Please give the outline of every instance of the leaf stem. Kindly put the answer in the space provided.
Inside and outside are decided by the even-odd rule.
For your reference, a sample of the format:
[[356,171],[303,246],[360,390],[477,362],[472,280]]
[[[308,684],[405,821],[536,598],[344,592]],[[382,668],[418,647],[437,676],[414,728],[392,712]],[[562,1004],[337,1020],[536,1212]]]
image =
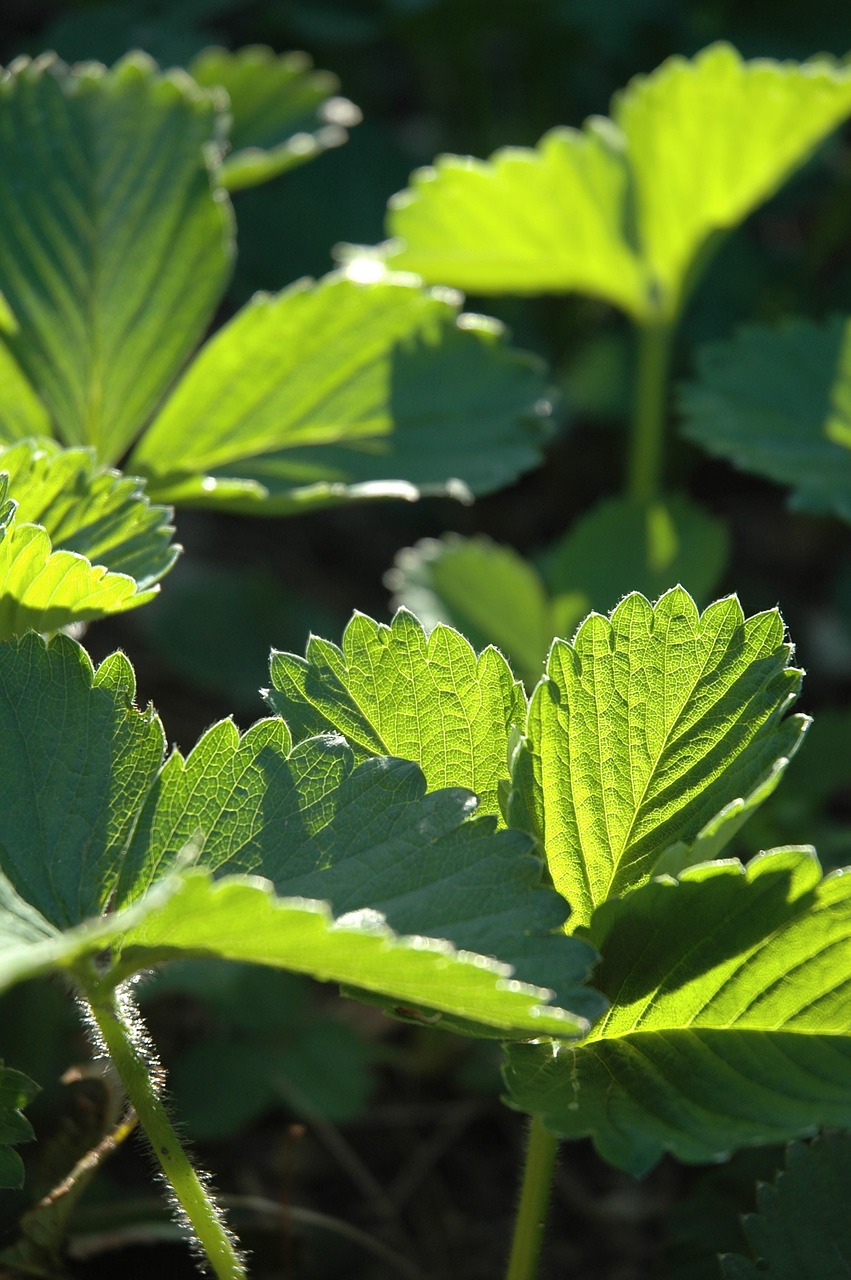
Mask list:
[[558,1141],[537,1117],[533,1117],[530,1125],[520,1197],[506,1280],[534,1280],[542,1247]]
[[636,384],[631,431],[626,490],[629,497],[647,501],[655,497],[660,486],[662,474],[669,364],[674,327],[672,323],[659,322],[642,324],[638,329],[638,354]]
[[246,1280],[247,1273],[233,1238],[225,1226],[221,1211],[182,1147],[159,1095],[162,1072],[154,1056],[141,1020],[128,997],[87,982],[86,996],[93,1019],[139,1121],[146,1133],[156,1158],[179,1206],[180,1216],[188,1226],[206,1256],[217,1280]]

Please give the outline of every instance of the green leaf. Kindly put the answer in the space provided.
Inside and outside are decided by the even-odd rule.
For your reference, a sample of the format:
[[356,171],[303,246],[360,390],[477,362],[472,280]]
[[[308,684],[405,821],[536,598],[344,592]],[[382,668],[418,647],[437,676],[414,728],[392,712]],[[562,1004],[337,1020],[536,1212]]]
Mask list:
[[569,636],[587,612],[612,608],[630,589],[654,598],[680,582],[698,599],[709,597],[726,562],[728,539],[725,526],[680,495],[647,503],[629,499],[614,499],[595,508],[538,559],[547,585],[535,567],[508,547],[499,546],[483,536],[466,539],[450,534],[439,540],[427,539],[400,552],[386,580],[398,603],[409,607],[429,628],[441,620],[461,630],[478,647],[495,644],[521,673],[531,689],[538,680],[553,636]]
[[46,645],[37,635],[31,634],[0,646],[0,773],[8,780],[0,825],[0,872],[9,878],[19,894],[54,928],[67,928],[101,913],[114,890],[121,853],[128,840],[140,806],[160,768],[165,742],[162,727],[151,709],[142,713],[134,708],[135,676],[127,659],[115,653],[95,671],[83,648],[61,635]]
[[801,673],[788,666],[790,647],[784,642],[783,623],[776,609],[746,620],[735,597],[717,601],[701,615],[687,593],[679,587],[665,594],[654,607],[638,593],[625,598],[607,619],[594,613],[582,624],[572,645],[558,639],[553,645],[545,677],[530,704],[527,747],[515,759],[514,802],[542,843],[554,885],[573,907],[573,925],[586,923],[596,905],[646,881],[659,855],[678,842],[691,843],[705,825],[736,798],[747,795],[772,773],[779,759],[792,757],[807,722],[803,716],[783,717],[799,690]]
[[357,498],[447,493],[460,496],[494,490],[537,462],[551,408],[538,361],[507,348],[497,323],[458,313],[459,299],[445,291],[425,290],[402,276],[364,286],[335,273],[314,284],[302,281],[274,297],[259,294],[206,344],[133,454],[127,467],[148,477],[150,493],[158,500],[224,506],[249,512],[280,513]]
[[69,444],[92,443],[102,461],[116,461],[136,436],[208,324],[225,286],[231,255],[231,224],[226,200],[212,191],[205,159],[221,129],[215,101],[181,72],[159,75],[148,57],[133,53],[109,70],[92,62],[72,70],[53,55],[15,61],[0,82],[0,281],[18,328],[4,338],[21,369],[48,408],[57,434]]
[[336,95],[340,84],[331,73],[314,70],[308,55],[298,52],[278,56],[267,46],[247,46],[233,53],[223,48],[208,48],[194,58],[187,69],[200,86],[211,89],[221,86],[227,91],[232,114],[231,149],[220,169],[219,180],[231,192],[266,181],[347,140],[347,129],[360,122],[360,113],[353,103]]
[[536,567],[509,547],[497,544],[483,535],[467,538],[451,533],[438,539],[425,539],[398,553],[393,568],[386,576],[386,584],[394,593],[394,605],[409,608],[428,631],[442,622],[459,630],[478,650],[495,644],[531,688],[538,681],[553,635],[572,628],[585,611],[583,598],[575,597],[573,617],[564,607],[559,618]]
[[683,495],[675,494],[646,502],[628,498],[614,498],[596,506],[540,557],[540,568],[556,602],[562,597],[582,595],[581,617],[590,610],[609,611],[628,593],[635,590],[653,600],[675,585],[682,585],[698,602],[710,598],[726,566],[730,539],[724,522],[712,516]]
[[22,1113],[23,1108],[39,1093],[39,1087],[21,1073],[5,1066],[0,1058],[0,1189],[6,1190],[22,1187],[24,1178],[23,1162],[12,1147],[35,1137],[31,1126]]
[[685,871],[678,881],[662,877],[598,909],[588,933],[604,957],[594,980],[612,1001],[610,1011],[573,1053],[542,1046],[509,1049],[507,1080],[512,1104],[541,1116],[548,1127],[565,1137],[591,1136],[605,1159],[635,1174],[645,1173],[666,1150],[687,1161],[715,1161],[737,1146],[766,1144],[808,1134],[820,1125],[851,1126],[851,1098],[847,1086],[851,1054],[851,877],[837,873],[823,880],[815,857],[802,850],[778,850],[755,858],[746,869],[736,862],[705,864]]
[[834,1133],[821,1136],[810,1144],[792,1143],[787,1150],[786,1169],[779,1173],[774,1184],[762,1184],[758,1191],[758,1212],[747,1217],[744,1223],[746,1234],[762,1264],[758,1265],[730,1254],[721,1259],[723,1276],[755,1280],[843,1280],[851,1270],[851,1229],[844,1192],[851,1173],[851,1138],[847,1135]]
[[639,321],[672,320],[680,310],[692,276],[716,234],[736,226],[789,176],[851,111],[851,74],[823,56],[805,64],[779,63],[765,58],[745,63],[730,45],[718,42],[689,60],[671,57],[649,76],[635,78],[612,102],[611,120],[592,116],[580,131],[559,128],[544,136],[536,149],[506,148],[486,163],[447,155],[414,176],[412,188],[391,202],[387,231],[394,237],[388,256],[394,267],[418,272],[428,281],[450,283],[477,293],[580,291],[609,300]]
[[98,466],[90,449],[63,449],[49,440],[29,440],[0,449],[0,469],[9,475],[9,490],[17,505],[17,521],[43,525],[54,546],[77,553],[115,573],[133,577],[140,591],[150,588],[173,566],[180,549],[172,544],[171,509],[149,503],[140,479]]
[[[49,414],[2,338],[0,332],[0,385],[2,392],[0,403],[0,442],[13,441],[28,437],[47,436],[52,432]],[[14,332],[14,325],[8,331]]]
[[156,586],[146,591],[139,591],[135,580],[125,574],[110,573],[102,566],[92,565],[83,555],[67,550],[53,550],[50,538],[42,525],[22,523],[17,517],[15,500],[7,500],[8,474],[0,471],[0,641],[31,630],[51,632],[71,624],[134,608],[149,601],[158,591]]
[[[398,760],[369,760],[355,770],[351,753],[339,737],[310,739],[292,751],[283,721],[263,720],[241,738],[230,721],[212,727],[185,761],[176,751],[163,766],[163,732],[153,713],[133,708],[133,673],[123,656],[115,654],[94,671],[81,648],[64,636],[48,645],[34,635],[0,647],[0,767],[9,781],[7,802],[0,814],[0,986],[58,968],[69,968],[113,945],[118,979],[182,951],[273,965],[336,981],[502,1033],[577,1035],[602,1008],[599,997],[582,986],[594,952],[560,931],[565,904],[540,882],[540,865],[520,832],[497,832],[492,817],[468,821],[476,801],[460,788],[425,794],[425,780],[416,765]],[[543,1011],[551,983],[571,1004]],[[469,952],[504,956],[523,980],[510,982],[507,965]],[[185,870],[188,858],[199,863],[197,873]],[[417,936],[400,940],[390,928]],[[228,878],[212,886],[210,872]]]
[[430,787],[463,786],[477,793],[482,813],[499,814],[498,789],[507,776],[511,733],[523,728],[526,707],[522,689],[499,652],[489,648],[478,656],[466,639],[447,626],[436,626],[428,637],[419,621],[406,610],[398,611],[389,627],[357,613],[344,630],[342,648],[312,636],[304,658],[273,651],[270,670],[273,688],[266,694],[271,707],[286,719],[297,738],[331,729],[343,734],[359,758],[387,755],[417,762]]
[[788,320],[778,328],[743,328],[732,341],[707,344],[697,354],[697,377],[682,390],[683,433],[711,453],[729,459],[735,465],[790,487],[793,507],[815,512],[830,512],[851,521],[851,439],[848,424],[851,419],[851,347],[847,320],[837,317],[823,326],[803,319]]

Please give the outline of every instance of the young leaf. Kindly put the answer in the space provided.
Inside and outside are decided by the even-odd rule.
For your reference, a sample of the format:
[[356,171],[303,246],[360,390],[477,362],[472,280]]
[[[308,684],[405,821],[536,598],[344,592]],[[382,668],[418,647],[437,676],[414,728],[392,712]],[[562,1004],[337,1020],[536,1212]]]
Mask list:
[[810,1144],[792,1143],[787,1150],[786,1169],[780,1172],[774,1184],[762,1184],[758,1190],[758,1212],[745,1218],[744,1227],[754,1251],[761,1261],[760,1265],[733,1254],[721,1258],[723,1276],[731,1280],[840,1280],[851,1272],[851,1228],[845,1194],[851,1172],[851,1138],[845,1134],[834,1133],[821,1136]]
[[366,286],[335,273],[314,284],[302,281],[274,297],[259,294],[206,344],[133,454],[127,467],[148,477],[149,492],[159,500],[221,505],[250,512],[281,513],[355,498],[492,491],[536,463],[551,408],[538,362],[507,347],[497,323],[457,313],[460,299],[397,276]]
[[530,704],[527,748],[516,757],[515,798],[542,844],[554,884],[573,907],[572,925],[588,922],[596,905],[636,887],[648,878],[658,857],[675,842],[690,843],[715,815],[737,797],[746,795],[772,772],[778,759],[794,754],[807,721],[801,716],[782,718],[799,691],[801,673],[788,666],[790,648],[784,641],[782,620],[775,610],[746,620],[735,597],[715,602],[701,615],[687,593],[679,587],[665,594],[654,607],[638,593],[625,598],[608,619],[592,614],[581,626],[573,643],[554,641],[545,678],[539,685]]
[[[281,720],[262,721],[241,738],[230,721],[212,727],[185,761],[175,752],[163,766],[163,732],[153,714],[134,710],[132,669],[116,654],[94,671],[81,648],[62,636],[48,646],[32,635],[0,648],[0,766],[10,783],[0,821],[0,986],[58,967],[68,968],[111,945],[121,951],[120,972],[127,975],[177,951],[197,952],[294,969],[506,1032],[576,1035],[601,1010],[600,998],[580,986],[594,954],[586,944],[557,931],[565,916],[564,902],[540,884],[540,868],[523,833],[496,831],[492,818],[468,821],[475,800],[460,789],[425,794],[425,781],[415,765],[397,760],[371,760],[354,770],[351,754],[340,738],[309,739],[293,751]],[[514,965],[524,981],[507,983],[506,964],[457,954],[453,948],[496,955]],[[550,982],[572,1002],[545,1014],[539,1007]],[[434,934],[438,941],[399,940],[376,913],[407,934]],[[335,923],[326,904],[306,901],[306,896],[327,899],[350,924]],[[184,872],[190,852],[200,865],[197,874]],[[209,873],[228,878],[211,886]]]
[[507,1078],[512,1104],[541,1116],[549,1128],[566,1137],[591,1136],[604,1158],[637,1175],[649,1170],[666,1149],[686,1161],[716,1160],[737,1146],[772,1143],[807,1134],[819,1125],[851,1126],[851,1099],[847,1086],[851,1057],[851,877],[838,873],[822,880],[817,860],[805,851],[789,849],[761,855],[744,868],[736,862],[707,864],[689,869],[676,881],[663,877],[597,909],[588,934],[604,955],[594,981],[613,1002],[609,1012],[573,1054],[538,1046],[509,1051]]
[[271,662],[272,688],[267,695],[270,706],[287,720],[297,737],[333,729],[343,734],[359,757],[390,755],[414,761],[420,766],[430,787],[465,786],[478,795],[482,813],[499,814],[498,787],[508,776],[509,741],[513,730],[522,729],[526,708],[522,689],[499,652],[488,648],[478,657],[467,640],[447,626],[437,626],[428,638],[417,618],[401,609],[388,627],[358,613],[346,627],[341,648],[312,636],[304,658],[273,651]]
[[851,417],[851,351],[846,320],[836,317],[824,326],[796,318],[775,329],[745,328],[731,341],[708,344],[697,353],[697,378],[682,390],[683,433],[714,455],[725,457],[739,467],[791,487],[792,506],[815,512],[830,512],[851,520],[851,441],[847,425]]
[[68,550],[53,550],[50,538],[42,525],[22,523],[17,517],[15,500],[6,500],[9,475],[0,471],[0,642],[30,629],[49,633],[75,622],[90,620],[136,607],[150,600],[158,590],[156,586],[141,592],[135,580],[125,574],[110,573],[103,566],[93,565],[83,556]]
[[172,544],[171,509],[149,503],[139,479],[96,465],[91,449],[63,449],[49,440],[29,440],[0,449],[0,470],[9,474],[9,490],[17,505],[16,521],[43,525],[54,546],[84,556],[90,561],[106,567],[113,574],[125,574],[135,579],[139,591],[152,587],[173,565],[180,549]]
[[32,1127],[21,1111],[39,1092],[38,1086],[21,1073],[5,1066],[0,1058],[0,1190],[13,1189],[23,1186],[24,1171],[21,1159],[12,1147],[33,1138]]
[[219,171],[219,181],[231,192],[267,181],[347,140],[347,129],[360,122],[360,113],[353,103],[336,95],[340,83],[329,72],[315,71],[306,53],[289,53],[279,56],[265,46],[248,46],[233,53],[223,48],[208,48],[196,56],[187,69],[199,85],[212,90],[220,86],[227,91],[232,115],[231,148]]
[[449,283],[478,293],[580,291],[607,299],[641,322],[670,321],[678,314],[693,271],[715,235],[737,225],[787,178],[851,111],[851,75],[825,57],[800,65],[762,59],[745,63],[730,45],[718,42],[689,60],[673,56],[649,76],[636,78],[612,101],[611,120],[592,117],[581,130],[557,129],[546,135],[535,150],[511,148],[496,153],[488,163],[449,156],[415,175],[413,188],[392,200],[387,229],[394,238],[388,256],[394,267],[419,272],[428,281]]
[[231,228],[227,203],[212,191],[204,157],[221,129],[216,103],[182,72],[159,75],[148,57],[133,53],[109,70],[91,62],[72,70],[53,55],[14,61],[0,82],[0,284],[18,327],[4,338],[21,369],[48,408],[57,434],[67,443],[92,443],[103,462],[118,459],[143,425],[201,335],[217,304],[229,271]]

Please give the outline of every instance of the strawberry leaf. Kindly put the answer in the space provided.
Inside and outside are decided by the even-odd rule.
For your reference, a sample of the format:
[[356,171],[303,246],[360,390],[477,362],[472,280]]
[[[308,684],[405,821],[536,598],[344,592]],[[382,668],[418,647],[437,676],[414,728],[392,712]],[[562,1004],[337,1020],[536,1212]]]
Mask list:
[[5,1066],[0,1058],[0,1190],[13,1189],[23,1186],[24,1168],[20,1158],[12,1147],[33,1138],[32,1127],[22,1113],[23,1109],[39,1092],[38,1086],[21,1073]]

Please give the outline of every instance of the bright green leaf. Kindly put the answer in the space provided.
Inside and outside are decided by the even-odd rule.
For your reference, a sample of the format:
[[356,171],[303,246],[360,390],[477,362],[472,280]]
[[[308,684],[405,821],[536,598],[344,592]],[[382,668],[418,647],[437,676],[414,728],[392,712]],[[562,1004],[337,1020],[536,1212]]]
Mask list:
[[310,60],[303,52],[278,55],[265,46],[249,46],[232,53],[222,48],[208,48],[195,57],[187,68],[197,83],[210,90],[222,86],[228,94],[232,116],[231,149],[220,170],[220,181],[231,192],[268,180],[347,140],[347,129],[359,123],[360,113],[353,103],[337,96],[338,80],[328,72],[314,71]]
[[735,597],[718,601],[700,615],[689,595],[680,587],[665,594],[654,607],[641,594],[628,595],[608,618],[593,614],[581,625],[573,644],[555,641],[548,661],[548,674],[533,695],[529,714],[527,747],[515,759],[514,800],[543,845],[553,882],[573,908],[573,925],[587,922],[595,906],[644,882],[663,851],[678,842],[691,843],[706,824],[737,797],[746,796],[774,771],[778,759],[793,755],[807,721],[801,716],[782,719],[798,692],[801,673],[788,666],[790,651],[777,610],[745,619]]
[[[133,672],[122,655],[112,655],[95,672],[82,649],[63,636],[48,645],[34,635],[0,647],[0,768],[9,781],[0,823],[0,986],[77,962],[110,946],[121,949],[122,975],[181,951],[282,966],[408,1004],[412,1002],[490,1030],[576,1035],[602,1007],[598,996],[582,986],[594,952],[561,931],[566,906],[542,881],[528,838],[520,832],[496,832],[493,817],[468,821],[476,801],[460,788],[425,793],[425,781],[416,764],[375,758],[354,769],[351,752],[339,736],[307,740],[293,751],[282,720],[261,721],[242,737],[228,720],[210,729],[186,760],[175,751],[163,766],[163,731],[152,713],[133,708]],[[539,1010],[544,988],[555,988],[572,1003],[550,1011]],[[456,948],[510,962],[522,980],[508,982],[507,964],[454,953]],[[207,881],[210,872],[230,878],[216,887]],[[198,863],[198,872],[186,872],[187,858]],[[417,936],[401,941],[391,930]],[[330,909],[350,922],[335,923]]]
[[565,1137],[591,1136],[603,1157],[637,1175],[649,1170],[666,1150],[689,1162],[718,1159],[737,1146],[773,1143],[810,1133],[820,1125],[851,1127],[851,876],[838,873],[822,880],[816,858],[801,850],[777,850],[754,859],[746,870],[736,862],[704,864],[684,872],[679,881],[661,878],[599,908],[588,932],[604,957],[594,979],[613,1005],[575,1052],[535,1045],[509,1050],[507,1080],[512,1104],[541,1116],[549,1128]]
[[152,586],[171,568],[180,550],[172,542],[171,509],[149,503],[139,479],[97,466],[89,449],[63,449],[49,440],[23,442],[0,449],[0,469],[9,475],[9,492],[17,504],[16,521],[43,525],[54,546],[78,554],[116,574],[124,574],[134,578],[140,591]]
[[31,1140],[34,1136],[31,1126],[21,1111],[39,1092],[38,1086],[21,1073],[5,1066],[0,1058],[0,1190],[18,1188],[23,1185],[24,1173],[23,1164],[12,1146]]
[[458,313],[459,299],[442,291],[423,289],[406,277],[393,277],[366,286],[334,273],[315,284],[300,282],[274,297],[259,294],[206,344],[133,454],[128,466],[149,478],[149,492],[159,500],[222,505],[251,512],[280,513],[356,498],[448,493],[458,496],[494,490],[537,462],[551,407],[538,361],[508,348],[497,323]]
[[413,610],[428,628],[441,620],[457,628],[479,648],[495,643],[532,688],[540,677],[553,636],[571,636],[578,622],[592,610],[609,610],[631,589],[653,599],[680,582],[698,599],[707,599],[720,576],[726,559],[728,539],[725,526],[680,495],[647,503],[617,498],[596,507],[538,559],[546,585],[535,566],[510,549],[482,537],[466,539],[450,534],[439,540],[427,539],[400,552],[387,580],[399,603]]
[[231,225],[226,200],[212,190],[205,159],[221,127],[215,101],[182,72],[159,75],[148,57],[133,53],[109,70],[91,62],[72,70],[53,55],[13,63],[0,82],[0,285],[18,325],[4,340],[50,412],[57,435],[70,444],[92,444],[104,462],[119,458],[148,418],[209,322],[222,293],[229,269]]
[[851,1136],[835,1133],[821,1136],[810,1144],[794,1143],[787,1149],[786,1169],[779,1172],[774,1184],[762,1184],[758,1190],[758,1212],[745,1218],[744,1227],[751,1245],[761,1261],[759,1265],[729,1254],[721,1259],[724,1277],[753,1280],[843,1280],[851,1271],[851,1220],[848,1216],[846,1191],[851,1175]]
[[135,580],[125,574],[110,573],[105,567],[91,564],[83,555],[67,550],[54,550],[46,530],[41,525],[24,523],[17,518],[15,500],[7,500],[8,474],[0,471],[0,641],[31,630],[51,632],[76,622],[93,619],[143,605],[157,593],[157,587],[141,592]]
[[[393,569],[386,575],[386,583],[395,594],[394,602],[411,610],[428,630],[443,622],[459,630],[478,650],[495,644],[532,688],[541,674],[552,636],[561,632],[556,612],[537,569],[511,548],[500,545],[483,536],[468,538],[449,533],[440,539],[426,539],[398,553]],[[567,621],[575,624],[585,611],[583,598],[575,599],[575,615]]]
[[683,433],[714,455],[725,457],[741,468],[791,487],[791,505],[815,512],[831,512],[851,521],[851,391],[851,346],[847,322],[838,317],[823,325],[796,318],[775,329],[745,328],[731,341],[710,344],[698,351],[696,379],[682,390]]
[[414,186],[391,201],[389,259],[395,267],[419,272],[428,281],[452,284],[478,293],[582,291],[611,301],[639,321],[672,320],[678,313],[694,272],[716,234],[736,226],[789,176],[851,111],[851,74],[823,56],[805,64],[779,63],[765,58],[745,63],[730,45],[718,42],[691,59],[671,57],[649,76],[635,78],[612,102],[612,120],[592,116],[580,131],[559,128],[544,136],[536,149],[506,148],[487,162],[447,156],[414,176]]
[[499,814],[498,785],[508,778],[508,758],[512,731],[522,730],[526,708],[522,689],[499,653],[489,648],[478,656],[465,638],[446,626],[437,626],[428,637],[415,616],[401,609],[388,627],[358,613],[346,627],[341,648],[312,636],[304,658],[278,652],[272,654],[270,705],[285,718],[298,738],[331,729],[343,734],[359,757],[389,755],[417,762],[431,787],[463,786],[477,793],[483,813]]

